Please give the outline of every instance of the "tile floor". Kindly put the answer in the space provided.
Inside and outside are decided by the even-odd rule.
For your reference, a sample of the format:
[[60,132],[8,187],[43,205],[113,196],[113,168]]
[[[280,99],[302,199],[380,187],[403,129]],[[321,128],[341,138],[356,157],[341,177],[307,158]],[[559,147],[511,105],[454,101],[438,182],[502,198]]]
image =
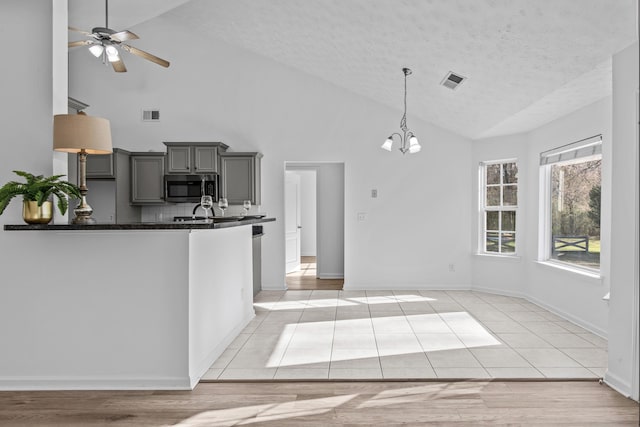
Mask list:
[[603,376],[607,365],[607,341],[542,308],[523,299],[469,291],[383,291],[291,290],[287,291],[263,291],[255,297],[256,316],[204,375],[203,380],[327,379],[542,378],[598,378]]

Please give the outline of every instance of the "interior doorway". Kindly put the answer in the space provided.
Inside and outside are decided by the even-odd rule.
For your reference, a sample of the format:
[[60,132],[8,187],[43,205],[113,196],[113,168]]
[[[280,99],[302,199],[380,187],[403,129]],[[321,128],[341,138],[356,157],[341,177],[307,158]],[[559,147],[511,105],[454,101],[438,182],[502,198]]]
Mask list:
[[344,163],[335,163],[285,162],[285,214],[286,282],[289,289],[326,289],[330,290],[341,289],[344,282]]

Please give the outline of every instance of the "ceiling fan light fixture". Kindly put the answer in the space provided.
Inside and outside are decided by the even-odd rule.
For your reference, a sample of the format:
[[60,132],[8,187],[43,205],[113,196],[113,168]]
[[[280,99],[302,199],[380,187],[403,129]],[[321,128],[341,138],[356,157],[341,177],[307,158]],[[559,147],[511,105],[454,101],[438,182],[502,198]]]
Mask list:
[[116,47],[112,45],[108,45],[105,49],[107,56],[109,62],[116,62],[120,60],[118,51]]
[[89,47],[89,50],[93,56],[94,55],[97,59],[98,58],[103,54],[104,48],[101,44],[95,44]]

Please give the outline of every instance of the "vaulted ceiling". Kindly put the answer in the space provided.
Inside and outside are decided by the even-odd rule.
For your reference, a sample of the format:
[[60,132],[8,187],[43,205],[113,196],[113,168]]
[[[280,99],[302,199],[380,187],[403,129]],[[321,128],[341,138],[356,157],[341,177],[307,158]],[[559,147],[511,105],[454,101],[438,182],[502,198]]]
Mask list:
[[[195,37],[215,37],[243,49],[249,50],[394,108],[402,109],[403,83],[402,67],[410,67],[414,72],[408,79],[408,113],[470,138],[476,138],[527,131],[611,94],[611,56],[637,40],[636,0],[253,0],[112,0],[109,4],[109,23],[113,29],[125,29],[160,15],[193,30]],[[100,0],[69,0],[69,25],[87,29],[104,24],[104,2]],[[454,91],[439,84],[449,70],[468,78]],[[146,40],[145,47],[153,52],[153,40]]]

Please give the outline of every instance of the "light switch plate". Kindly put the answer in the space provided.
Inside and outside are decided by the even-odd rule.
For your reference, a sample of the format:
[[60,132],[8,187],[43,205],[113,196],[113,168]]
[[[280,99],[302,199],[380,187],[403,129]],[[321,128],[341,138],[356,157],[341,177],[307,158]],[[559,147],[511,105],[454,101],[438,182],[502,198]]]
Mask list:
[[357,220],[360,221],[365,221],[366,219],[367,214],[364,212],[358,212],[357,215]]

